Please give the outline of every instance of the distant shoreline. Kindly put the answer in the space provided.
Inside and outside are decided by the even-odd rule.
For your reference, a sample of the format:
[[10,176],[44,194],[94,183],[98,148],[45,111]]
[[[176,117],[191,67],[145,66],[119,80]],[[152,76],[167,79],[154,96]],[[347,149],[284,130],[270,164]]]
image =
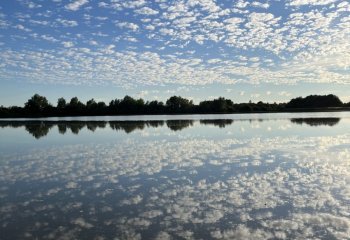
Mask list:
[[240,114],[273,113],[317,112],[335,112],[350,111],[350,103],[344,103],[336,96],[332,94],[326,95],[311,95],[304,98],[300,97],[292,99],[286,103],[265,103],[261,101],[254,103],[250,101],[247,103],[235,103],[231,100],[220,97],[216,99],[203,101],[198,104],[194,104],[193,101],[179,96],[171,96],[165,103],[156,100],[152,101],[145,101],[142,99],[135,99],[127,95],[122,99],[116,99],[111,101],[108,105],[103,102],[96,102],[93,98],[84,104],[76,97],[72,98],[68,103],[64,98],[59,98],[56,107],[49,103],[46,97],[36,94],[24,104],[24,107],[0,107],[0,119],[19,118],[37,118],[60,117],[77,117],[118,116],[157,115],[182,115],[186,114],[190,115],[201,114]]

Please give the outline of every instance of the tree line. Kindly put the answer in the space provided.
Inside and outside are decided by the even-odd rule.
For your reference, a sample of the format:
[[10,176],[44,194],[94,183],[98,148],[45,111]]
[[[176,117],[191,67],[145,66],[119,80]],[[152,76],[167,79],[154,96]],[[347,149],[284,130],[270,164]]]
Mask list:
[[122,99],[117,99],[110,101],[108,105],[104,102],[100,101],[98,102],[93,99],[89,100],[85,103],[81,102],[77,97],[72,97],[69,102],[63,98],[58,98],[56,106],[50,104],[46,97],[35,94],[25,103],[23,107],[16,106],[8,107],[0,106],[0,118],[15,117],[35,117],[68,116],[92,116],[115,115],[167,114],[203,114],[234,113],[271,112],[276,112],[306,110],[308,111],[317,110],[328,108],[341,108],[350,107],[350,103],[344,103],[336,96],[332,94],[326,95],[311,95],[304,98],[302,97],[295,98],[286,103],[265,103],[261,101],[254,103],[250,101],[249,103],[235,103],[231,100],[220,97],[216,99],[203,101],[198,104],[194,104],[192,100],[187,99],[180,96],[171,96],[165,103],[156,100],[152,101],[146,101],[141,98],[137,99],[127,96]]

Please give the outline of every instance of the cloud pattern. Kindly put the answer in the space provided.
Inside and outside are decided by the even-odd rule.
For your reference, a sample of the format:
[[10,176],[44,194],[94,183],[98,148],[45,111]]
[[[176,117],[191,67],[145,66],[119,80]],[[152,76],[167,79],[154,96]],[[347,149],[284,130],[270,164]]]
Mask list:
[[3,80],[68,85],[116,85],[127,89],[138,86],[190,85],[195,86],[209,85],[214,83],[225,84],[247,83],[252,84],[268,83],[277,84],[313,83],[328,83],[349,84],[350,34],[349,2],[340,0],[317,0],[260,1],[178,0],[174,1],[110,0],[96,2],[87,0],[65,1],[39,1],[18,0],[11,3],[0,2],[0,56],[2,60],[0,64],[0,75]]
[[[349,133],[312,136],[313,127],[305,126],[304,134],[293,136],[277,134],[262,137],[257,134],[239,137],[234,135],[220,135],[219,139],[196,132],[180,132],[169,138],[170,129],[161,131],[157,138],[139,137],[122,138],[115,142],[82,143],[78,139],[76,143],[59,147],[55,146],[14,154],[5,154],[1,157],[0,174],[0,219],[2,235],[7,239],[23,238],[58,239],[88,238],[95,239],[240,239],[347,239],[350,234],[350,204]],[[275,125],[283,126],[285,121],[276,121]],[[257,128],[255,122],[251,127]]]

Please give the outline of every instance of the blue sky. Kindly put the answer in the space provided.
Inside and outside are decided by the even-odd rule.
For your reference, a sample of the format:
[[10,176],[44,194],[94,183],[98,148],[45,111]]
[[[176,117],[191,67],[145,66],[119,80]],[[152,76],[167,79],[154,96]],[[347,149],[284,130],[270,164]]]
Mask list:
[[349,1],[337,0],[267,0],[263,1],[193,0],[155,1],[137,0],[107,0],[103,1],[81,0],[13,0],[0,2],[0,105],[21,105],[35,93],[45,95],[54,105],[59,97],[71,98],[77,96],[83,101],[93,98],[107,102],[115,98],[122,98],[125,94],[150,100],[164,100],[173,95],[180,95],[197,101],[223,96],[231,99],[235,102],[250,101],[286,101],[293,97],[315,94],[335,93],[344,101],[350,101],[350,5]]

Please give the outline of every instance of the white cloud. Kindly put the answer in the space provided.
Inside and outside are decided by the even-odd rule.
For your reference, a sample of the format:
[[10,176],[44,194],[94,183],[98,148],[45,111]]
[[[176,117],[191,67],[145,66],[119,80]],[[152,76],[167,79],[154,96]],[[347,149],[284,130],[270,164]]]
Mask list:
[[270,5],[267,3],[256,2],[252,2],[251,5],[252,6],[260,8],[264,8],[265,9],[269,8]]
[[136,13],[144,15],[155,15],[159,13],[159,12],[155,10],[148,7],[145,7],[135,10],[135,14]]
[[238,0],[235,6],[238,8],[246,8],[250,3],[248,1]]
[[[92,7],[86,12],[77,12],[74,18],[63,17],[58,10],[47,11],[45,4],[34,11],[41,11],[35,16],[26,8],[22,11],[16,11],[16,23],[0,8],[0,28],[6,31],[1,38],[17,39],[19,48],[8,52],[8,41],[1,40],[3,50],[0,54],[3,60],[0,69],[3,79],[11,80],[19,76],[23,81],[40,82],[50,79],[49,83],[80,84],[114,84],[125,87],[147,85],[157,86],[171,83],[189,85],[203,85],[215,83],[233,84],[238,83],[263,84],[268,83],[276,84],[323,83],[349,84],[349,53],[350,46],[349,37],[350,19],[347,15],[350,6],[346,1],[318,0],[290,0],[285,2],[265,1],[237,1],[231,4],[223,4],[219,1],[207,0],[173,1],[156,1],[151,3],[144,0],[114,0],[96,3],[102,8],[98,12]],[[138,66],[137,60],[149,50],[153,53],[157,61],[153,67],[143,68],[144,72],[132,70],[132,66]],[[30,64],[33,59],[38,64],[49,66],[45,63],[51,62],[53,71],[64,80],[47,77],[47,72],[43,69],[35,69]],[[78,0],[63,5],[67,9],[76,11],[89,4],[87,0]],[[65,76],[57,62],[52,59],[62,57],[66,60],[62,63],[70,66],[71,71]],[[112,66],[114,61],[120,61],[124,67],[115,72]],[[285,6],[285,15],[282,19],[275,6]],[[63,53],[60,49],[61,45],[73,47],[73,43],[76,48]],[[104,45],[119,45],[112,51],[102,50]],[[41,50],[51,56],[51,60],[40,55]],[[44,26],[53,31],[45,34],[41,33]],[[104,72],[100,75],[96,73],[93,64]],[[318,7],[333,3],[335,6],[325,9]],[[50,47],[42,47],[44,41],[50,41]],[[11,27],[20,30],[15,33],[8,32]],[[114,24],[117,28],[106,31],[107,27]],[[171,71],[172,77],[167,76],[163,71]],[[63,2],[58,1],[54,4],[61,7]],[[87,76],[97,76],[98,82]],[[90,51],[79,51],[79,49],[90,48]],[[82,73],[89,79],[83,81]],[[35,39],[34,43],[29,43],[29,39]],[[62,27],[75,27],[70,30]],[[219,61],[206,61],[211,58]],[[104,59],[97,57],[105,54]],[[121,61],[117,55],[123,56]],[[13,69],[10,65],[14,65],[17,69]],[[24,4],[32,3],[26,0]],[[74,78],[78,80],[67,81]],[[71,54],[76,54],[74,59]]]
[[31,23],[37,25],[41,25],[45,26],[49,25],[49,22],[44,20],[43,21],[35,20],[31,19],[30,22]]
[[290,0],[289,3],[291,6],[295,6],[310,5],[329,5],[329,4],[337,2],[339,0]]
[[62,42],[62,45],[66,48],[70,48],[74,46],[74,43],[69,41],[64,41],[66,42]]
[[128,8],[134,8],[141,7],[146,4],[146,1],[144,0],[131,0],[127,1],[121,1],[123,6],[123,7]]
[[282,91],[278,93],[279,96],[290,97],[291,95],[292,94],[285,91]]
[[77,21],[72,20],[68,20],[59,18],[55,20],[63,26],[66,27],[74,27],[78,26],[78,25]]
[[94,46],[98,45],[98,42],[93,40],[90,40],[89,43],[90,45]]
[[72,11],[76,11],[80,9],[81,7],[89,2],[88,0],[77,0],[75,1],[70,3],[65,6],[66,9]]
[[139,28],[139,26],[137,24],[128,22],[120,22],[115,25],[119,26],[117,27],[129,29],[133,31],[137,31]]
[[33,30],[31,30],[28,28],[27,28],[21,24],[19,24],[13,27],[19,30],[21,30],[26,32],[30,32]]
[[42,5],[34,3],[35,2],[26,1],[28,2],[24,2],[27,6],[29,9],[34,9],[43,7],[42,6]]

